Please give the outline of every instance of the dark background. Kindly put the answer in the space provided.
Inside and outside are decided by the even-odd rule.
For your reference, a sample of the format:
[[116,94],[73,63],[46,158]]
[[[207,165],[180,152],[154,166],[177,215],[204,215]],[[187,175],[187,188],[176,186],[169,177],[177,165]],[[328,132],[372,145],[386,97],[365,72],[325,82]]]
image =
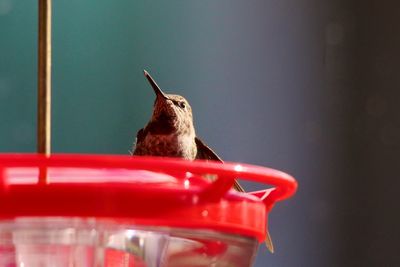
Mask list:
[[[71,0],[53,2],[53,152],[64,152],[127,154],[137,130],[145,124],[150,115],[154,96],[141,71],[146,68],[166,91],[185,95],[192,104],[198,134],[226,160],[257,164],[282,170],[296,176],[300,189],[294,198],[276,205],[270,216],[270,229],[276,248],[274,256],[261,246],[254,266],[399,266],[400,214],[399,202],[400,170],[400,5],[395,1],[319,1],[315,0],[191,1],[93,1]],[[0,0],[0,152],[34,152],[36,147],[37,1]],[[255,189],[255,185],[245,184],[247,190]]]

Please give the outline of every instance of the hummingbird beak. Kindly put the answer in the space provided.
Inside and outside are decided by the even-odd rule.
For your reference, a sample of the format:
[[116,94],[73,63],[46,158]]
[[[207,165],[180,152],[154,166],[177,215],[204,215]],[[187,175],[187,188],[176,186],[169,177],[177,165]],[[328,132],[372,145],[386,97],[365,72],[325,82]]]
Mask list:
[[147,79],[152,87],[157,97],[161,97],[167,100],[168,99],[169,99],[165,94],[160,88],[154,80],[146,70],[144,70],[144,74]]

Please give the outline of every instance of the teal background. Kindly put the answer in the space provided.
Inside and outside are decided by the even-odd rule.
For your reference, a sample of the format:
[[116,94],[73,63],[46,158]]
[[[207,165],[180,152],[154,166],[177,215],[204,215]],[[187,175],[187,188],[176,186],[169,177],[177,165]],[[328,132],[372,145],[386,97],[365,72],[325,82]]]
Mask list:
[[[166,92],[184,95],[192,105],[198,135],[217,151],[224,160],[243,162],[267,166],[291,173],[299,180],[299,191],[293,199],[277,204],[270,216],[270,229],[277,251],[273,256],[261,245],[254,266],[400,266],[398,243],[400,238],[398,204],[400,161],[400,78],[398,74],[400,58],[399,5],[395,0],[383,3],[376,0],[357,1],[353,0],[283,0],[157,1],[53,0],[53,67],[52,152],[80,153],[129,154],[137,130],[144,126],[151,114],[154,95],[143,75],[143,69],[148,70]],[[37,0],[0,0],[0,152],[36,152]],[[243,183],[247,190],[259,189],[260,185]]]

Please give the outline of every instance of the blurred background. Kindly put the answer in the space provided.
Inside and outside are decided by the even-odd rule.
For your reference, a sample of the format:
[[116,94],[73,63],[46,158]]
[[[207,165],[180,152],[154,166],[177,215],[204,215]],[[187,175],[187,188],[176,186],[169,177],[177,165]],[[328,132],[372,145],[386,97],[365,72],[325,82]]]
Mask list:
[[[182,94],[188,98],[194,111],[197,133],[226,160],[251,163],[283,170],[295,176],[299,183],[299,191],[293,199],[277,204],[270,216],[270,230],[276,249],[276,254],[270,255],[264,246],[260,247],[255,266],[399,266],[400,214],[399,202],[400,189],[400,4],[395,1],[304,0],[204,1],[112,1],[100,0],[92,1],[71,0],[53,2],[53,152],[128,154],[137,130],[145,125],[150,116],[154,95],[143,75],[142,69],[147,69],[166,92]],[[37,1],[0,0],[0,152],[36,152]],[[247,190],[254,190],[257,185],[245,184]]]

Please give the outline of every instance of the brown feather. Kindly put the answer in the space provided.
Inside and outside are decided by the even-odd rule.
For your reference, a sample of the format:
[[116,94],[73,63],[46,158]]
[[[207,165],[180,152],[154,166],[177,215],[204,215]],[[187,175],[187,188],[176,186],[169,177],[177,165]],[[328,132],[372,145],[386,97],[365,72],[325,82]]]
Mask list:
[[[196,159],[201,159],[217,161],[223,163],[223,160],[208,146],[200,139],[197,137],[196,136],[195,141],[197,148],[197,152]],[[235,180],[234,183],[233,187],[238,191],[241,192],[245,192],[245,191],[241,185],[239,184],[237,180]]]

